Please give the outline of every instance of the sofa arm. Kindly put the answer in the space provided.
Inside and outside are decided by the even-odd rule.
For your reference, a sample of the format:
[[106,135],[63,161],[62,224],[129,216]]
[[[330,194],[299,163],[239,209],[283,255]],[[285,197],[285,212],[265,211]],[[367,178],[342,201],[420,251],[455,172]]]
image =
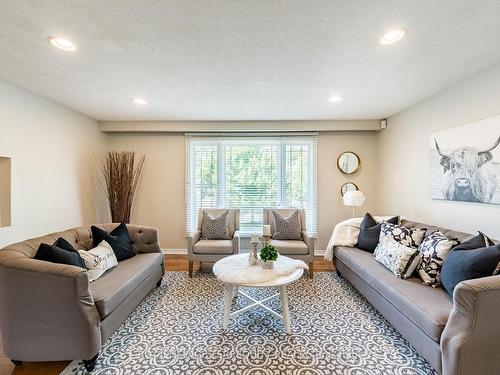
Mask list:
[[303,239],[307,246],[309,250],[309,254],[312,254],[314,257],[315,243],[315,238],[311,236],[308,232],[304,231],[302,231],[302,235]]
[[240,233],[237,229],[234,233],[232,241],[233,245],[233,254],[239,254],[240,250]]
[[500,336],[500,276],[491,276],[462,282],[455,287],[453,299],[454,305],[441,338],[442,364],[442,374],[456,374],[460,375],[473,374],[477,375],[497,373],[500,366],[500,356],[498,356],[498,348],[495,344]]
[[155,228],[127,224],[127,228],[129,233],[130,238],[132,242],[133,250],[137,253],[161,253],[161,248],[159,242],[158,230]]
[[12,359],[24,361],[49,361],[83,359],[90,359],[99,351],[101,344],[100,317],[90,292],[87,272],[79,267],[53,263],[32,259],[16,251],[5,250],[0,252],[0,330],[5,354]]
[[201,238],[201,232],[202,231],[198,230],[189,235],[187,238],[188,255],[189,257],[193,256],[193,247]]

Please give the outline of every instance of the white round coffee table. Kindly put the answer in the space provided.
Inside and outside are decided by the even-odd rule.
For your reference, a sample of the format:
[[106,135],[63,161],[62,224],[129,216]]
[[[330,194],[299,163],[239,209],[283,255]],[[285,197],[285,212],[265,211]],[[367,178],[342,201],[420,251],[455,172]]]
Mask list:
[[[225,290],[224,297],[224,305],[223,328],[227,329],[230,319],[255,307],[260,307],[282,320],[284,324],[286,332],[290,335],[291,331],[287,291],[287,285],[296,281],[303,275],[303,268],[297,269],[286,275],[278,275],[273,269],[264,271],[269,275],[269,280],[257,283],[251,281],[245,281],[243,275],[258,272],[262,273],[262,269],[260,265],[250,265],[246,263],[246,267],[242,267],[243,262],[247,262],[248,254],[237,254],[222,259],[215,263],[213,267],[213,271],[217,278],[224,283]],[[280,292],[261,300],[257,300],[239,289],[239,287],[261,288],[274,287],[278,287]],[[231,313],[232,299],[239,294],[253,303]],[[279,297],[282,308],[282,315],[263,304]],[[228,278],[240,280],[237,282],[226,282]],[[236,266],[232,269],[227,267],[232,264]],[[225,276],[221,279],[222,272]],[[281,256],[277,259],[287,257]]]

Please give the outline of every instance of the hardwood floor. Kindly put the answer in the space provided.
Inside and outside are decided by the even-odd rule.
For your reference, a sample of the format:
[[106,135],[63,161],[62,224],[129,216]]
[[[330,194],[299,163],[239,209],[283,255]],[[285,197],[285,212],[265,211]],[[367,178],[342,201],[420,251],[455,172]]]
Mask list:
[[[1,340],[0,341],[0,375],[58,375],[70,362],[54,362],[32,363],[24,363],[19,366],[14,366],[10,360],[4,355]],[[165,255],[165,267],[167,271],[188,271],[188,261],[186,255]],[[334,271],[332,262],[327,262],[321,257],[316,257],[314,264],[314,272]],[[194,272],[199,272],[200,268],[200,263],[195,263],[194,268]]]

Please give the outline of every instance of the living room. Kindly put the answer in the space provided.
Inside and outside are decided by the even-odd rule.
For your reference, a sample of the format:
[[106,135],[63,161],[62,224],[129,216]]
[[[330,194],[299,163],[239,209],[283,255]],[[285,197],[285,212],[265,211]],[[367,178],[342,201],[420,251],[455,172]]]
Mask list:
[[496,1],[293,1],[97,2],[5,0],[0,6],[0,344],[0,374],[331,374],[500,374],[500,362],[493,344],[500,333],[499,221],[500,181],[500,4]]

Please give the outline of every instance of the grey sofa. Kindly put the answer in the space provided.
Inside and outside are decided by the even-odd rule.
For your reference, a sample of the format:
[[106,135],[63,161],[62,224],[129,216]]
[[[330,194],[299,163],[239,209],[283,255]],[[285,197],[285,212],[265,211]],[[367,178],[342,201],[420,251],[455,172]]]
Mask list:
[[[10,245],[0,250],[0,329],[5,354],[17,364],[23,361],[54,361],[83,359],[86,369],[91,371],[95,364],[101,346],[120,325],[129,314],[155,286],[160,284],[163,274],[163,258],[158,241],[157,229],[127,225],[133,248],[137,255],[131,258],[124,260],[93,283],[89,283],[87,272],[79,267],[48,262],[33,259],[41,242],[51,244],[59,237],[63,237],[77,249],[92,249],[91,231],[89,226],[79,227]],[[118,224],[97,225],[109,232]]]
[[309,275],[312,279],[314,272],[314,260],[315,238],[307,231],[306,224],[305,209],[285,208],[279,208],[273,209],[269,208],[263,210],[263,225],[270,225],[271,233],[271,237],[275,231],[275,225],[273,211],[285,216],[292,214],[295,210],[299,210],[299,217],[301,225],[302,236],[302,240],[271,240],[270,244],[276,247],[279,253],[288,257],[301,260],[308,263],[309,271]]
[[[405,280],[396,277],[382,265],[375,260],[372,254],[356,248],[336,247],[334,251],[334,264],[338,273],[349,281],[409,342],[437,371],[446,375],[483,375],[500,373],[500,360],[497,343],[500,336],[500,276],[493,276],[461,282],[456,288],[452,299],[443,288],[434,288],[423,285],[419,278],[415,277]],[[472,235],[404,220],[402,226],[428,228],[427,234],[439,229],[450,238],[455,237],[462,241],[468,240]]]
[[[192,277],[193,265],[194,261],[213,263],[227,256],[239,253],[240,245],[240,238],[239,234],[240,224],[240,209],[210,208],[205,208],[199,210],[197,226],[197,230],[190,234],[187,238],[189,277]],[[232,239],[226,240],[207,240],[201,239],[202,231],[203,212],[206,212],[216,217],[228,210],[227,222],[229,234]]]

